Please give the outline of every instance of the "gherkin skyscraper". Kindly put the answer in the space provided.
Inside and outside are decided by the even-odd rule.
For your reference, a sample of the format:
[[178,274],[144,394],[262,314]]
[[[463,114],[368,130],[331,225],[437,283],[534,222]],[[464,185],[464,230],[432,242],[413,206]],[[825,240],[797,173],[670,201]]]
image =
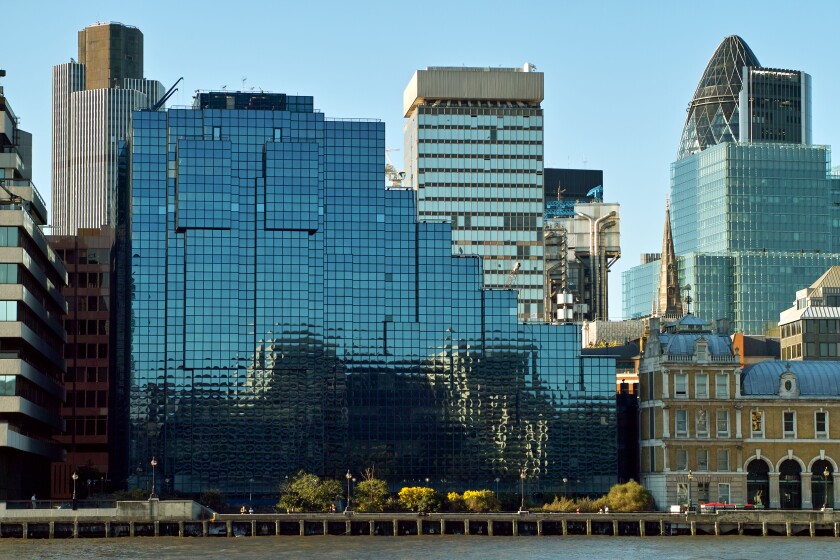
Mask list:
[[[692,312],[708,319],[728,319],[736,332],[764,335],[777,327],[780,312],[788,307],[797,290],[806,286],[840,258],[840,177],[831,173],[830,147],[811,143],[811,78],[806,72],[761,66],[751,48],[738,36],[728,36],[720,43],[706,66],[690,102],[676,160],[671,165],[670,217],[679,284],[691,286]],[[661,263],[645,259],[643,264],[622,273],[624,318],[636,318],[649,314],[659,292]]]
[[734,35],[724,38],[710,59],[700,80],[688,108],[688,113],[680,143],[678,159],[700,152],[710,146],[739,139],[739,94],[742,88],[744,67],[759,67],[760,63],[754,53],[741,37]]

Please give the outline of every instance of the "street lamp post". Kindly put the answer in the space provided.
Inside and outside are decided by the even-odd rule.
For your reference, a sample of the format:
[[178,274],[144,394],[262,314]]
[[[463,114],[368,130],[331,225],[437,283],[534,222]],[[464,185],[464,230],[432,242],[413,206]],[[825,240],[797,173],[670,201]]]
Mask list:
[[249,507],[252,507],[252,489],[254,481],[254,479],[250,477],[249,482]]
[[693,475],[691,470],[689,470],[687,477],[688,481],[687,492],[688,506],[688,510],[686,511],[691,511],[692,504],[691,495],[691,489],[693,477]]
[[153,455],[153,457],[150,463],[152,469],[152,483],[150,496],[149,498],[150,500],[155,498],[155,469],[158,463]]
[[495,486],[496,493],[496,497],[498,498],[499,492],[499,485],[500,479],[501,478],[497,477],[495,479],[496,488]]
[[562,481],[563,483],[563,487],[564,499],[567,499],[567,487],[568,479],[567,477],[563,477]]
[[75,510],[77,509],[76,496],[76,484],[79,477],[75,470],[71,476],[71,477],[73,481],[72,504],[72,509]]
[[345,510],[345,514],[351,511],[350,495],[350,484],[353,477],[351,473],[348,468],[348,470],[345,476],[347,482],[347,501]]
[[525,467],[524,469],[523,467],[520,473],[521,485],[521,502],[520,506],[519,513],[526,513],[525,506],[525,491],[524,487],[526,476],[527,476]]
[[826,466],[823,472],[824,484],[824,499],[823,510],[827,509],[828,486],[828,479],[831,474],[827,466]]

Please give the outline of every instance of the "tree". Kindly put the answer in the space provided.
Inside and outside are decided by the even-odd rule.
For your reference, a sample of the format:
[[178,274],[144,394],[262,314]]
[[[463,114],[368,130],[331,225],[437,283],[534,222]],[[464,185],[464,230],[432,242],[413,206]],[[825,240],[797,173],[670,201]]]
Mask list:
[[617,484],[612,487],[606,497],[606,501],[612,511],[619,512],[652,511],[654,504],[653,499],[649,492],[637,482],[632,481],[622,484]]
[[341,485],[337,480],[322,480],[316,475],[301,470],[287,483],[281,484],[281,496],[278,507],[291,512],[316,512],[327,511],[331,503],[343,496]]
[[468,510],[474,512],[493,512],[501,510],[501,504],[493,491],[487,490],[466,490],[463,495],[463,500]]
[[361,512],[382,512],[388,502],[390,495],[385,481],[375,477],[373,468],[365,470],[363,474],[364,480],[358,483],[355,489],[353,498],[357,508]]
[[405,487],[400,490],[398,497],[401,505],[407,509],[419,512],[433,512],[438,511],[441,505],[442,501],[441,497],[434,489],[425,487]]

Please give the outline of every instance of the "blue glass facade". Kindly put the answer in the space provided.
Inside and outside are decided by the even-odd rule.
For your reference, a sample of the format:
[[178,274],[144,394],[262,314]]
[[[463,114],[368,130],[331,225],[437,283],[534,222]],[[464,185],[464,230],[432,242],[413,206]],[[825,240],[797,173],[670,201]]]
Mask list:
[[451,224],[417,222],[415,191],[383,189],[384,126],[381,122],[330,120],[313,110],[311,96],[199,94],[195,108],[135,113],[131,142],[130,269],[132,286],[127,478],[132,486],[148,484],[150,457],[158,458],[158,480],[170,479],[170,489],[192,493],[215,487],[231,493],[249,488],[275,492],[278,482],[302,468],[334,478],[372,466],[395,487],[427,478],[439,487],[455,489],[502,479],[501,487],[517,488],[521,466],[546,490],[561,490],[563,476],[577,481],[577,492],[604,492],[616,478],[614,358],[580,356],[580,334],[576,327],[518,323],[515,291],[483,289],[480,258],[452,256]]
[[[692,286],[693,312],[700,316],[731,319],[735,331],[750,334],[763,334],[778,323],[779,313],[788,307],[797,290],[807,286],[810,279],[818,277],[839,258],[840,216],[837,204],[840,179],[830,173],[830,151],[829,147],[765,142],[720,143],[672,164],[671,213],[675,251],[678,255],[680,284]],[[650,264],[624,271],[622,278],[624,291],[623,313],[625,319],[649,313],[643,302],[644,295],[655,291],[657,279],[650,274]]]

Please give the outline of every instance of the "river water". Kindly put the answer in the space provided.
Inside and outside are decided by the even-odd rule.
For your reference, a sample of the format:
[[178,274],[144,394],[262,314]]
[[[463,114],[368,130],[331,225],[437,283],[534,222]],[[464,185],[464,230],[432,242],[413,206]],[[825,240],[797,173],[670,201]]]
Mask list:
[[668,537],[485,537],[478,536],[401,537],[315,537],[179,538],[175,537],[55,540],[0,539],[0,558],[28,559],[35,558],[72,560],[81,559],[162,559],[175,558],[180,560],[218,558],[227,560],[245,558],[334,559],[374,559],[425,560],[440,559],[463,560],[526,559],[656,559],[701,560],[720,559],[834,559],[840,557],[840,540],[828,537],[740,537],[736,536]]

